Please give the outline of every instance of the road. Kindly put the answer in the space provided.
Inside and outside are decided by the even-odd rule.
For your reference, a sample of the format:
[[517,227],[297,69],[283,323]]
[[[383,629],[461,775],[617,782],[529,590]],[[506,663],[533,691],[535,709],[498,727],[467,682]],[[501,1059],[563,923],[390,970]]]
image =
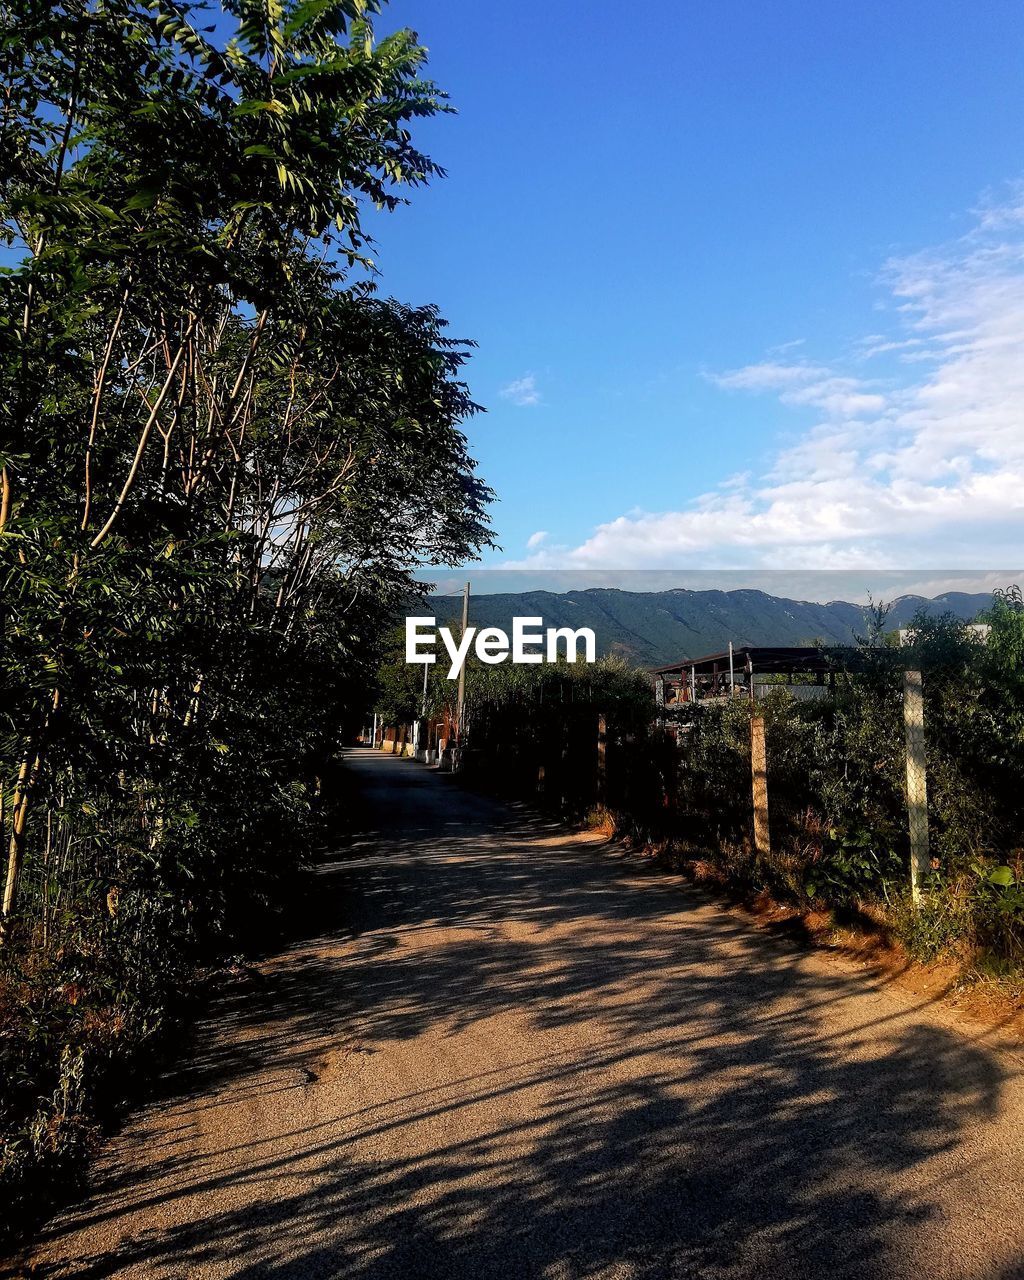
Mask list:
[[1020,1060],[942,1010],[825,954],[795,947],[614,848],[571,837],[522,808],[485,800],[410,762],[361,751],[350,761],[366,794],[365,828],[353,846],[323,866],[312,933],[220,996],[158,1096],[101,1153],[90,1197],[48,1228],[36,1253],[37,1274],[76,1277],[422,1280],[830,1277],[1001,1280],[1024,1276],[1024,1092]]

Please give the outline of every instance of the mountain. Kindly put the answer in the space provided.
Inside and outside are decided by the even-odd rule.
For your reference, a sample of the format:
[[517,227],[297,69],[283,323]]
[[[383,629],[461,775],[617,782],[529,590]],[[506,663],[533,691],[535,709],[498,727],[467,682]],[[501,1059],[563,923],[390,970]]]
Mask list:
[[[868,629],[864,606],[841,601],[821,603],[784,599],[756,590],[725,591],[677,589],[659,592],[632,592],[611,588],[593,588],[563,593],[541,591],[473,596],[470,603],[470,622],[477,626],[499,626],[510,632],[513,616],[541,616],[545,627],[589,627],[594,630],[599,654],[618,654],[641,666],[658,666],[681,659],[698,657],[726,649],[730,640],[736,645],[801,645],[820,641],[827,644],[848,643]],[[921,608],[934,615],[949,612],[968,622],[991,604],[991,595],[952,592],[930,599],[910,594],[893,601],[886,623],[888,630],[906,625]],[[443,625],[458,617],[460,606],[449,597],[431,598],[429,607]]]

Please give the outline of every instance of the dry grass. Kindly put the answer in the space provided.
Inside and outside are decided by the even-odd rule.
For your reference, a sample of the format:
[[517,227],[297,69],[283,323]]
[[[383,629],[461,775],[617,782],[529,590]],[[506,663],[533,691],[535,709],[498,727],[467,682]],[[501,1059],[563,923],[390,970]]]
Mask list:
[[[728,858],[723,864],[671,845],[633,845],[632,852],[681,875],[733,909],[742,911],[757,926],[827,952],[922,999],[944,1003],[966,1021],[1000,1030],[1024,1045],[1024,976],[995,974],[977,954],[955,955],[926,963],[915,958],[902,943],[885,909],[877,903],[859,903],[854,907],[833,910],[781,900],[764,887],[748,892],[731,873]],[[749,852],[739,859],[749,867]]]

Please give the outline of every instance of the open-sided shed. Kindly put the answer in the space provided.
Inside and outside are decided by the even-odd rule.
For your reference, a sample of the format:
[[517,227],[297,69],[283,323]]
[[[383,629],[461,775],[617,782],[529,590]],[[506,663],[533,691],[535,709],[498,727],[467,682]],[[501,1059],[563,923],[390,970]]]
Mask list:
[[742,646],[697,658],[689,658],[653,669],[658,706],[678,705],[709,698],[728,697],[743,694],[753,698],[758,686],[758,677],[765,677],[761,684],[781,684],[807,688],[822,687],[833,668],[826,650],[816,646]]

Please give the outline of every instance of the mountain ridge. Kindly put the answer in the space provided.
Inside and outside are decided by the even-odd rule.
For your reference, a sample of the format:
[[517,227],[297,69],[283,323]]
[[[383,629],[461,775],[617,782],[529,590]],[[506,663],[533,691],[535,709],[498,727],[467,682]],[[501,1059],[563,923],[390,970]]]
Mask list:
[[[545,627],[592,627],[599,655],[617,654],[641,666],[656,666],[724,650],[731,640],[737,647],[748,645],[848,644],[867,630],[867,606],[839,600],[822,603],[777,596],[755,589],[705,590],[678,588],[655,592],[632,592],[612,587],[597,587],[559,593],[546,591],[509,592],[470,597],[470,623],[477,626],[499,626],[510,632],[513,616],[541,616]],[[948,612],[965,621],[972,620],[993,601],[990,593],[947,592],[932,598],[910,594],[898,597],[890,603],[886,629],[906,626],[920,609],[934,615]],[[459,608],[450,597],[428,597],[428,604],[445,623],[458,616]]]

